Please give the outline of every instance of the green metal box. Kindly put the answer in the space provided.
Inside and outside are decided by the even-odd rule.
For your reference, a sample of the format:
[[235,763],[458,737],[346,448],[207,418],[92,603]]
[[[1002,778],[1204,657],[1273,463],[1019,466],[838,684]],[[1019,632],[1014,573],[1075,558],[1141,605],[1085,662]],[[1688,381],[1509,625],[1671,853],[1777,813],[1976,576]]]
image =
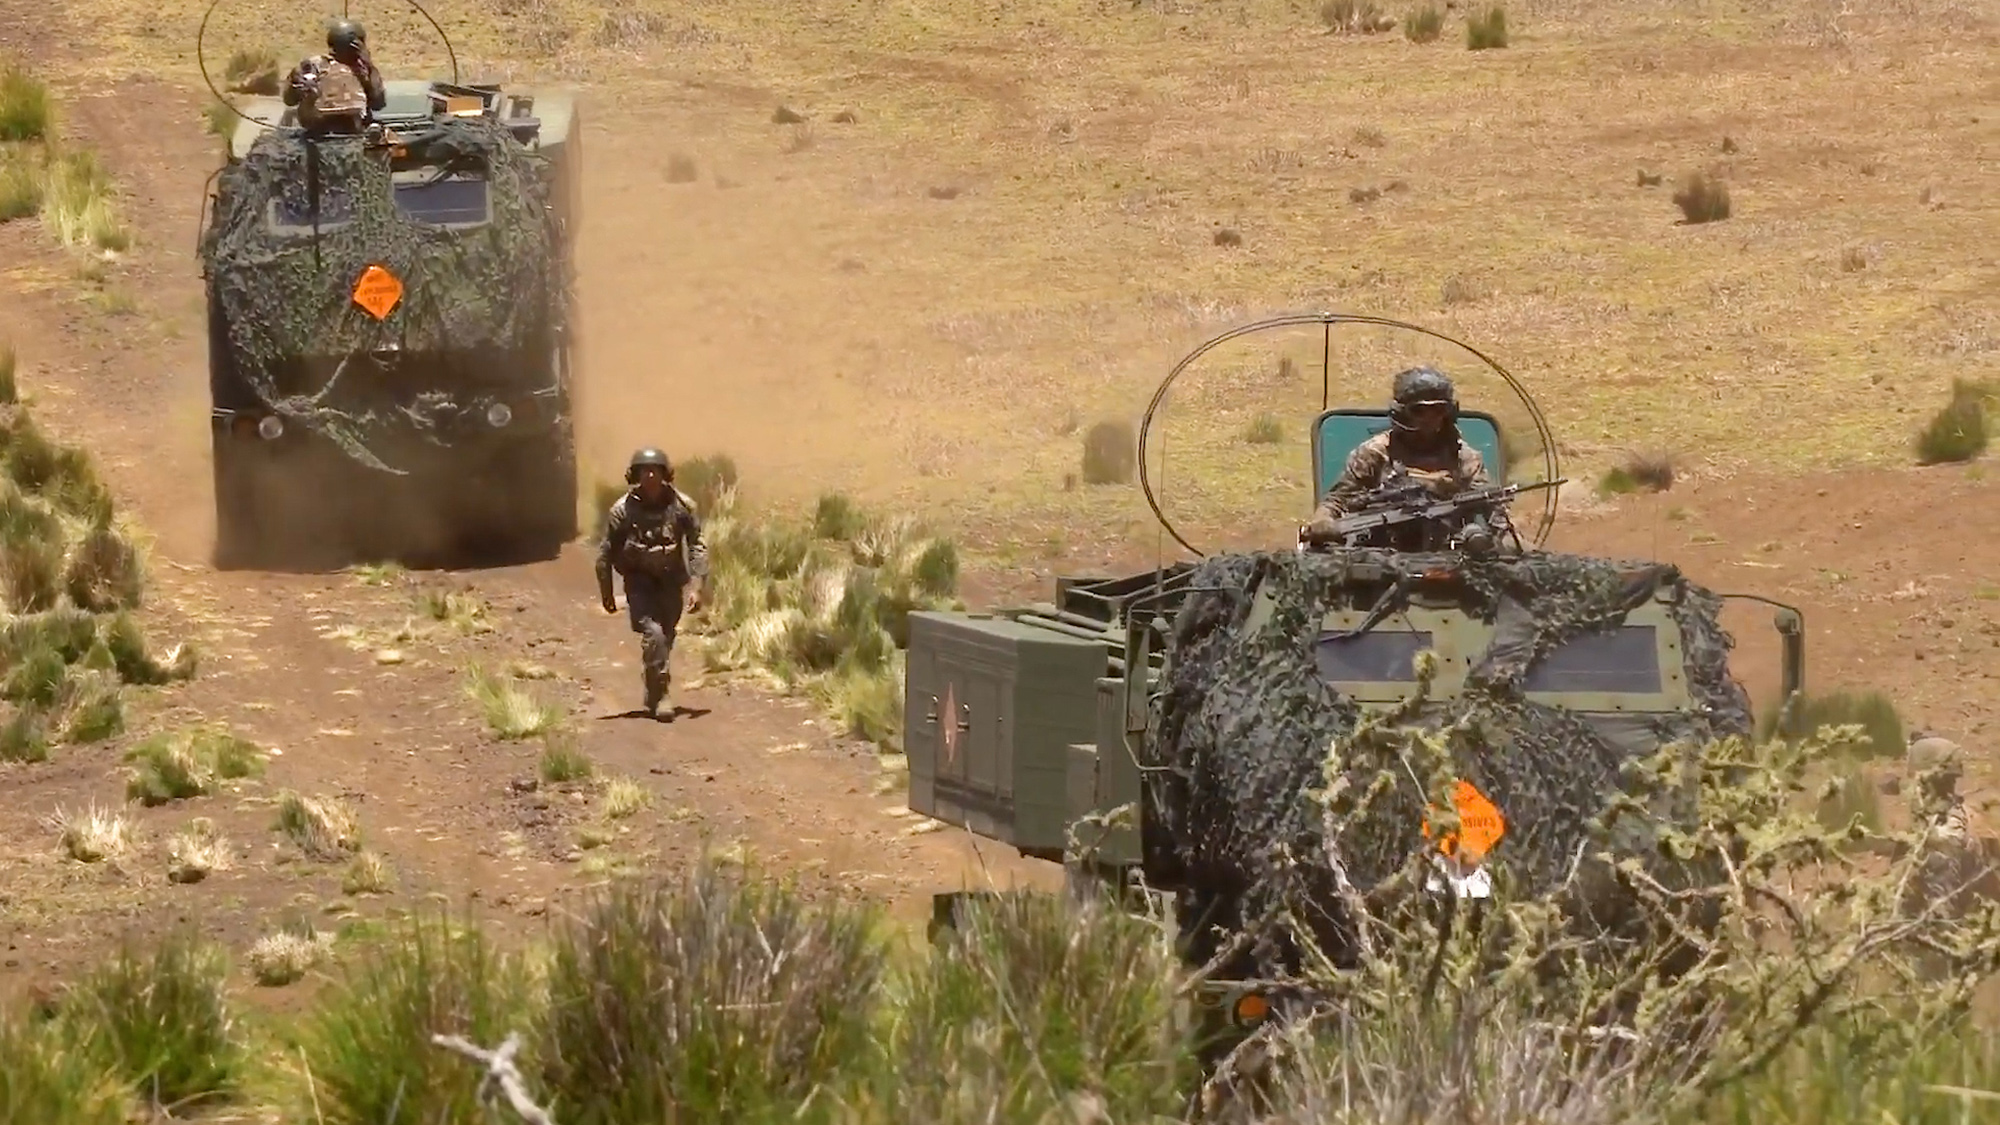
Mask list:
[[1096,741],[1098,724],[1098,683],[1108,660],[1108,646],[989,615],[948,612],[917,612],[910,615],[906,674],[905,749],[909,765],[909,807],[914,811],[1012,845],[1024,853],[1059,859],[1065,842],[1069,808],[1069,745]]

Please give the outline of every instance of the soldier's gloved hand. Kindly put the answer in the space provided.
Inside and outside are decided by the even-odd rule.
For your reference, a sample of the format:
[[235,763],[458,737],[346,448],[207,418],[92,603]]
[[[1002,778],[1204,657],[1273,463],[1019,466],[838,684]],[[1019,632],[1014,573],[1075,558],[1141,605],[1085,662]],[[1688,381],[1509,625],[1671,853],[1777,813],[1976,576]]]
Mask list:
[[616,614],[618,611],[618,606],[614,595],[604,595],[602,599],[602,607],[607,614]]
[[1307,526],[1305,532],[1306,542],[1320,544],[1331,542],[1336,536],[1336,520],[1327,516],[1317,516]]
[[703,606],[703,590],[699,587],[694,587],[688,592],[685,604],[685,612],[689,614],[699,613]]

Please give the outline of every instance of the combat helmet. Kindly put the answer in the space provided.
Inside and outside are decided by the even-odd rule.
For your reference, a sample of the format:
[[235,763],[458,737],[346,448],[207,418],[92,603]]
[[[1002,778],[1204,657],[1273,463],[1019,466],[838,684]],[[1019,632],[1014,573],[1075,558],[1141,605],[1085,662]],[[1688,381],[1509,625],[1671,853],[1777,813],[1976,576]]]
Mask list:
[[1448,420],[1456,422],[1459,410],[1454,388],[1450,379],[1441,372],[1427,365],[1406,369],[1395,377],[1392,388],[1394,404],[1390,412],[1392,421],[1398,428],[1409,429],[1409,413],[1412,408],[1424,405],[1442,405],[1448,407]]
[[673,475],[673,468],[670,460],[665,452],[655,447],[646,447],[635,452],[631,457],[626,475],[627,484],[638,484],[641,468],[649,466],[659,468],[666,479],[671,482]]
[[329,24],[326,41],[329,51],[336,53],[365,49],[367,42],[367,33],[360,23],[351,19],[342,18]]

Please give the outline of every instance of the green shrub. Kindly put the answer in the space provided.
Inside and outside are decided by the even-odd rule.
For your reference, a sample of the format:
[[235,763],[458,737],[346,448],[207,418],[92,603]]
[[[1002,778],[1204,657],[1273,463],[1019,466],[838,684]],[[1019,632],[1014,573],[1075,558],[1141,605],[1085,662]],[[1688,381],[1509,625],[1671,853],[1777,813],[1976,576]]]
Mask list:
[[1082,461],[1082,479],[1089,484],[1123,484],[1133,481],[1136,468],[1136,432],[1130,423],[1118,420],[1104,420],[1093,425],[1085,434]]
[[885,953],[873,936],[874,910],[844,902],[809,902],[785,884],[728,874],[707,862],[674,882],[614,885],[556,939],[548,977],[548,1014],[537,1068],[551,1114],[565,1125],[617,1125],[628,1122],[773,1120],[799,1110],[834,1084],[844,1065],[867,1052]]
[[224,990],[229,971],[228,959],[221,949],[187,931],[177,931],[146,952],[128,943],[118,954],[89,974],[65,997],[60,1016],[80,1045],[148,1103],[180,1108],[233,1093],[245,1071],[246,1058]]
[[1732,203],[1727,184],[1698,171],[1688,176],[1673,196],[1673,202],[1681,211],[1687,224],[1703,224],[1727,219],[1732,213]]
[[1503,5],[1495,4],[1491,7],[1468,15],[1466,26],[1467,44],[1469,50],[1480,50],[1506,48],[1509,44],[1509,34],[1506,13]]
[[1988,444],[1990,426],[1989,411],[2000,397],[2000,393],[1985,385],[1957,377],[1953,382],[1949,401],[1919,432],[1915,441],[1918,464],[1929,465],[1970,461],[1983,453]]
[[53,126],[53,102],[47,87],[25,70],[13,64],[0,65],[0,143],[39,142],[48,138]]
[[[1881,692],[1856,692],[1838,691],[1818,696],[1807,696],[1795,702],[1784,720],[1790,741],[1796,742],[1826,728],[1858,725],[1863,740],[1843,743],[1840,747],[1846,755],[1862,761],[1901,757],[1905,752],[1908,742],[1905,725],[1893,701]],[[1763,737],[1770,738],[1777,733],[1780,714],[1775,708],[1762,723]]]
[[68,1040],[63,1027],[45,1022],[31,1022],[8,1012],[0,1012],[0,1122],[23,1125],[126,1125],[136,1116],[132,1093],[93,1056]]
[[1429,43],[1441,38],[1444,19],[1443,11],[1432,3],[1426,3],[1423,7],[1409,12],[1404,18],[1404,27],[1406,38],[1415,43]]
[[[303,1023],[298,1040],[302,1069],[293,1085],[297,1120],[337,1125],[429,1125],[434,1122],[475,1122],[484,1119],[475,1096],[483,1073],[469,1060],[431,1044],[432,1035],[457,1035],[485,1047],[496,1047],[509,1033],[530,1031],[535,1011],[532,975],[522,958],[501,951],[473,925],[455,926],[442,916],[407,919],[366,942],[342,961],[335,978]],[[527,1069],[530,1057],[518,1060]]]
[[132,765],[127,788],[128,798],[149,807],[210,794],[224,781],[260,775],[265,762],[261,750],[253,743],[220,727],[200,727],[153,734],[128,751],[124,759]]
[[1245,432],[1245,440],[1252,444],[1277,444],[1284,440],[1284,429],[1282,421],[1273,413],[1266,412],[1259,415],[1251,421]]
[[880,1065],[863,1071],[876,1082],[852,1096],[889,1119],[937,1121],[993,1120],[1025,1122],[1067,1120],[1086,1096],[1104,1121],[1177,1120],[1194,1076],[1194,1032],[1179,1010],[1177,991],[1183,977],[1172,943],[1155,923],[1093,904],[1079,909],[1047,893],[1010,892],[969,901],[940,945],[895,991],[896,1014]]

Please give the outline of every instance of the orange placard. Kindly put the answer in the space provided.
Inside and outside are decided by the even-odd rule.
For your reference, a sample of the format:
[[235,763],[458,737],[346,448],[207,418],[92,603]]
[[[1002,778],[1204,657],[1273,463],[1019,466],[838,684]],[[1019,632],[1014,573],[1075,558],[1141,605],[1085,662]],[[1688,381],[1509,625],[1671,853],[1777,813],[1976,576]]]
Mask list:
[[379,321],[383,319],[397,306],[403,294],[402,282],[382,266],[371,264],[362,271],[352,290],[352,297],[355,303]]
[[[1460,855],[1460,833],[1448,833],[1440,843],[1440,852],[1475,863],[1480,862],[1503,837],[1506,827],[1504,817],[1498,807],[1468,781],[1461,779],[1455,785],[1452,796],[1453,805],[1460,821],[1463,849]],[[1427,819],[1422,826],[1426,839],[1431,837],[1430,824]]]

